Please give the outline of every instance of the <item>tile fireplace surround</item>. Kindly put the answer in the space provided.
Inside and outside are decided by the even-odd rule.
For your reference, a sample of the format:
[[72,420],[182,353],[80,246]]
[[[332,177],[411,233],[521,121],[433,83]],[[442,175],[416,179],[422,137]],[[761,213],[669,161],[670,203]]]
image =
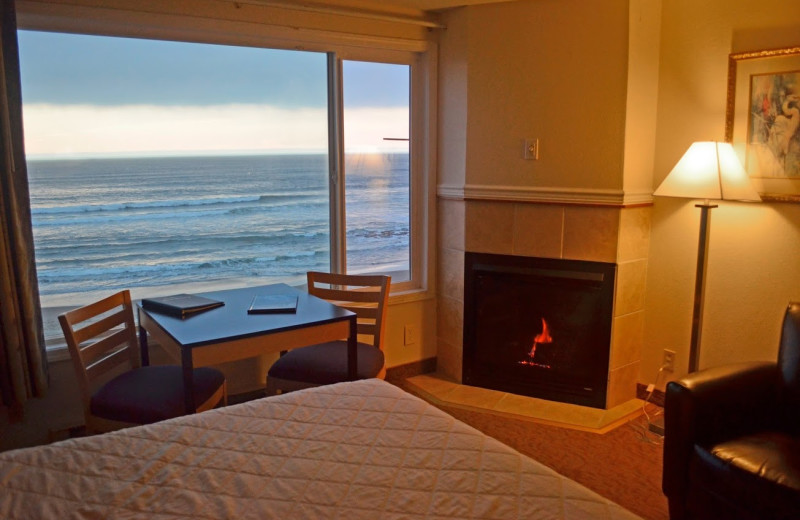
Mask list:
[[[439,228],[437,374],[417,380],[418,390],[435,399],[469,394],[474,402],[490,402],[496,404],[478,406],[483,408],[497,406],[498,392],[461,385],[464,299],[464,251],[536,257],[613,262],[617,264],[606,408],[608,412],[631,409],[629,402],[635,399],[642,346],[645,286],[652,206],[648,204],[627,207],[622,205],[588,205],[480,200],[462,200],[440,197],[438,201]],[[528,403],[542,400],[512,396],[504,400],[531,399]],[[476,394],[475,391],[495,393]]]

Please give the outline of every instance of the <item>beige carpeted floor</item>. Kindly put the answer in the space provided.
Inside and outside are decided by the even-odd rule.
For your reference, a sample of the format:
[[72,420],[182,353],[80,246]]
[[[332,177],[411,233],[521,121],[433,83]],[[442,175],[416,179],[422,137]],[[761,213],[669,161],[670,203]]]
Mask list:
[[[504,417],[488,413],[469,411],[447,406],[439,406],[443,410],[464,422],[550,467],[615,502],[647,520],[668,520],[667,501],[661,491],[662,449],[661,438],[647,430],[648,421],[646,416],[639,417],[607,433],[602,434],[554,426],[531,421]],[[647,412],[652,415],[660,413],[660,408],[648,403]]]

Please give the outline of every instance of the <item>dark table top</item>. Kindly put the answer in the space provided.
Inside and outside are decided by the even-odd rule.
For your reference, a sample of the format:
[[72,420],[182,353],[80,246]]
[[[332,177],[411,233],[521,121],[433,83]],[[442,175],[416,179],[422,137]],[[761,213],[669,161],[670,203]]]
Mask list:
[[[273,284],[262,286],[198,293],[198,295],[226,302],[224,306],[190,315],[184,319],[139,308],[155,321],[183,348],[190,348],[266,334],[291,330],[313,325],[317,325],[350,319],[354,313],[284,284]],[[293,294],[298,296],[297,313],[249,314],[247,311],[254,297],[260,294]]]

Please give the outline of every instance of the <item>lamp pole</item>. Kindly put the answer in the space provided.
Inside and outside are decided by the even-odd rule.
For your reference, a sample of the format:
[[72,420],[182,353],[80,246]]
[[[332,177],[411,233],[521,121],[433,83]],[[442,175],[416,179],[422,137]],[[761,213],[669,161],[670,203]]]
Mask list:
[[695,287],[693,312],[689,360],[689,365],[688,369],[690,373],[698,370],[702,323],[705,283],[705,272],[707,264],[709,234],[708,229],[710,218],[710,210],[719,206],[711,203],[707,199],[701,204],[696,204],[696,207],[700,208],[701,212]]

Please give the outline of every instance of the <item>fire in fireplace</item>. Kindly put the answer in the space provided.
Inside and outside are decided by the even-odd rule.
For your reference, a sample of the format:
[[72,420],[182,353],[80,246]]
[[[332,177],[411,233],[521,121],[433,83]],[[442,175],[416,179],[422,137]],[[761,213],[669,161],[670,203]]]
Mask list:
[[[551,365],[539,362],[535,359],[537,346],[540,344],[548,344],[552,343],[552,338],[549,333],[549,329],[544,318],[542,318],[542,332],[535,336],[532,346],[527,358],[519,361],[520,364],[542,367],[548,369],[552,369]],[[542,357],[540,353],[540,358]]]
[[600,408],[605,407],[607,385],[616,265],[611,263],[525,257],[467,252],[465,258],[465,307],[464,314],[463,383],[528,396]]

